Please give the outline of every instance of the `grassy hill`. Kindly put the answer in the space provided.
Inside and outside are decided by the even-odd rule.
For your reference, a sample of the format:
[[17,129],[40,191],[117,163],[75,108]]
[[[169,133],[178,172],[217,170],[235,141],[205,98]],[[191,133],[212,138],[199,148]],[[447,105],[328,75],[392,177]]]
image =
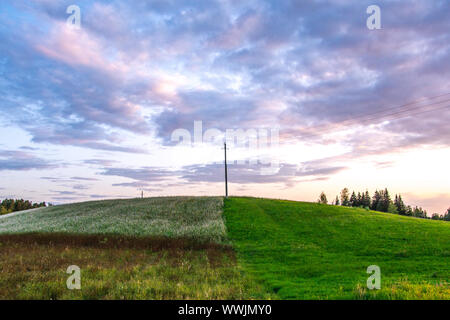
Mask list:
[[[242,277],[241,270],[236,261],[234,252],[227,243],[225,228],[222,217],[223,197],[165,197],[155,198],[97,201],[57,206],[0,219],[0,299],[225,299],[266,298],[271,296],[261,286]],[[66,285],[67,275],[66,270],[71,264],[81,267],[81,290],[67,290]]]
[[0,220],[0,234],[27,233],[33,232],[46,233],[103,234],[137,236],[152,236],[185,237],[194,238],[200,241],[207,241],[222,242],[226,236],[222,216],[223,199],[219,197],[162,197],[154,198],[94,201],[49,207],[27,214],[23,214]]
[[[228,234],[238,254],[239,260],[250,275],[266,286],[267,290],[282,299],[418,299],[423,298],[450,299],[450,224],[443,221],[435,221],[413,218],[361,209],[288,201],[248,198],[231,198],[225,201],[224,212]],[[366,282],[369,275],[366,271],[369,265],[378,265],[381,269],[381,290],[367,290]]]
[[[251,198],[189,197],[165,197],[155,198],[97,201],[58,206],[0,219],[0,299],[16,298],[55,299],[335,299],[450,299],[450,224],[446,222],[425,220],[352,208],[288,201]],[[66,267],[75,264],[82,269],[82,290],[66,290]],[[378,265],[381,269],[381,290],[367,290],[366,285],[367,275],[366,270],[369,265]]]

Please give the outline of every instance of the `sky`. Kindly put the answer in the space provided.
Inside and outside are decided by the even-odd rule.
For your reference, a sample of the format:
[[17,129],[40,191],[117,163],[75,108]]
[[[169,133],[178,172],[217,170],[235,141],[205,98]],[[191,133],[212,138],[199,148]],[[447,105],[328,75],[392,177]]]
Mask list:
[[[450,2],[445,0],[377,1],[295,1],[283,0],[261,1],[216,0],[94,1],[7,0],[0,3],[0,198],[10,197],[51,202],[57,204],[101,199],[146,196],[191,195],[224,195],[223,141],[227,143],[230,194],[309,201],[315,201],[323,190],[331,200],[345,187],[358,191],[388,188],[392,194],[401,193],[406,203],[442,214],[450,205],[450,109]],[[380,9],[380,28],[369,29],[367,7],[376,4]],[[80,10],[78,29],[72,11],[67,8],[76,5]]]

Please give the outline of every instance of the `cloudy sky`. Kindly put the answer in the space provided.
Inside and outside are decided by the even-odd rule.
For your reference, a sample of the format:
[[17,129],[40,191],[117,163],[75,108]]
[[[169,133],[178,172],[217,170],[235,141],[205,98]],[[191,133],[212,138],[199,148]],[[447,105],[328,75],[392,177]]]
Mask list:
[[[228,139],[230,194],[315,201],[322,190],[330,200],[344,187],[357,190],[388,188],[393,193],[401,193],[408,204],[422,206],[430,212],[443,213],[450,204],[450,126],[450,2],[445,0],[381,1],[299,1],[279,0],[265,1],[215,0],[95,1],[8,0],[0,2],[0,196],[58,203],[121,197],[137,197],[143,188],[146,196],[173,195],[223,195],[223,136]],[[381,8],[381,29],[369,30],[366,24],[368,6],[374,4]],[[67,8],[73,4],[80,8],[80,29],[68,24]],[[241,130],[248,138],[231,141],[233,130]]]

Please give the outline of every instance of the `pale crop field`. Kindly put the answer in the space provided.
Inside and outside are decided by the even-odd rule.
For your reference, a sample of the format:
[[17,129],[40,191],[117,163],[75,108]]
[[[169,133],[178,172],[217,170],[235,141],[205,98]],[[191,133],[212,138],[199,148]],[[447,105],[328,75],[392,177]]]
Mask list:
[[[235,253],[227,239],[223,216],[223,197],[161,197],[156,198],[96,201],[50,207],[0,219],[0,299],[201,299],[261,299],[271,297],[265,290],[263,286],[244,276],[236,260]],[[82,290],[68,290],[66,285],[67,275],[66,270],[69,265],[79,266],[82,271]]]
[[203,241],[222,243],[226,242],[226,230],[222,217],[223,201],[222,197],[160,197],[156,198],[96,201],[49,207],[33,212],[0,219],[0,234],[29,233],[59,233],[82,234],[109,234],[135,236],[185,237]]

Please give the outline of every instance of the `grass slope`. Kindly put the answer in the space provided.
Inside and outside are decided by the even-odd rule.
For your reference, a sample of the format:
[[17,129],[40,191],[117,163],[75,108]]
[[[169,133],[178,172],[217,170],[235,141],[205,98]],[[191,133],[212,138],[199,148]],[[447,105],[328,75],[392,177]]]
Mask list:
[[99,234],[110,234],[134,236],[151,236],[184,237],[193,238],[200,241],[211,241],[221,243],[227,238],[222,216],[223,199],[219,197],[162,197],[154,198],[94,201],[44,208],[34,212],[0,219],[0,234],[28,233],[33,232],[46,233]]
[[[234,252],[228,244],[222,216],[223,199],[218,197],[166,197],[140,199],[97,201],[44,208],[37,211],[0,219],[0,299],[241,299],[270,297],[262,286],[242,276],[242,271],[236,262]],[[71,264],[81,267],[81,290],[68,290],[66,286],[67,275],[66,270]]]
[[[418,219],[351,208],[288,201],[248,198],[231,198],[224,200],[218,197],[165,197],[160,198],[96,201],[53,207],[0,219],[0,299],[261,299],[270,298],[295,299],[450,299],[450,223]],[[382,277],[382,290],[366,290],[366,270],[369,265],[380,265]],[[66,270],[69,265],[78,265],[82,271],[82,290],[66,289]]]
[[[288,201],[248,198],[230,198],[225,200],[224,212],[228,234],[238,254],[238,259],[242,264],[245,271],[254,279],[263,283],[268,291],[283,299],[450,299],[450,224],[442,221],[432,221],[370,211],[359,209]],[[378,265],[381,269],[381,290],[366,290],[366,283],[368,276],[366,270],[369,265]]]

